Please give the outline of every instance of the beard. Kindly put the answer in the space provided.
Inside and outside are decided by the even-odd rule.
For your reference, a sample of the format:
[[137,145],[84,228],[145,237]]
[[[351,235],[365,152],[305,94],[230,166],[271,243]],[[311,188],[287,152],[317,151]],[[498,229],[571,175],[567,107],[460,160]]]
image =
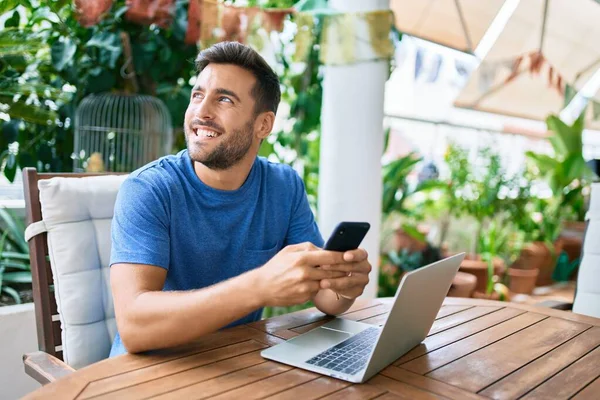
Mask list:
[[[206,153],[202,151],[202,146],[198,147],[190,144],[189,135],[195,135],[190,127],[186,126],[185,139],[189,155],[194,162],[198,162],[213,170],[226,170],[240,162],[251,148],[253,141],[253,130],[255,119],[249,121],[240,129],[234,130],[229,133],[224,133],[222,141],[210,152]],[[208,122],[199,125],[216,128],[212,123]]]

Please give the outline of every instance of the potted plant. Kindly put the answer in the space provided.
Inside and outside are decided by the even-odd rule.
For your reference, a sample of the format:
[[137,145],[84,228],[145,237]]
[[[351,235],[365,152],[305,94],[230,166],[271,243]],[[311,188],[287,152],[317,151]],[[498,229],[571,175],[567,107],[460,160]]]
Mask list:
[[[582,141],[582,135],[584,127],[584,113],[570,126],[566,124],[557,116],[551,115],[546,119],[547,127],[552,133],[548,139],[552,146],[553,151],[552,155],[530,152],[526,154],[537,177],[548,185],[552,193],[552,200],[548,200],[548,204],[541,203],[544,216],[539,222],[541,228],[536,231],[542,235],[541,239],[546,245],[546,261],[541,266],[537,281],[537,286],[545,286],[551,284],[553,271],[556,264],[556,256],[560,253],[562,242],[574,243],[565,238],[555,246],[554,242],[559,237],[564,221],[576,220],[566,225],[580,225],[580,231],[585,212],[585,199],[584,195],[589,186],[597,177],[587,165],[583,156]],[[578,239],[578,249],[571,250],[577,255],[581,249],[581,238]]]
[[[461,265],[461,271],[473,274],[478,277],[476,292],[486,293],[490,286],[489,282],[495,276],[502,276],[506,264],[500,256],[500,248],[491,249],[483,247],[487,242],[491,227],[490,223],[504,213],[511,201],[507,194],[515,189],[517,182],[516,177],[508,177],[501,164],[500,156],[488,147],[480,149],[475,163],[470,163],[467,150],[455,145],[450,145],[446,153],[445,158],[449,173],[444,195],[449,217],[462,218],[466,217],[475,223],[475,231],[471,237],[469,253]],[[446,236],[442,233],[442,240]]]

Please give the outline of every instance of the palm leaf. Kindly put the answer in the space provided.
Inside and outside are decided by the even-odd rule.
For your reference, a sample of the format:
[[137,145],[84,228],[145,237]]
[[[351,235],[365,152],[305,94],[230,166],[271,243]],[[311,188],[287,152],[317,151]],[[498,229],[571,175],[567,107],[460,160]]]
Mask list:
[[26,271],[21,271],[17,272],[12,272],[6,273],[6,271],[3,275],[4,282],[13,283],[31,283],[32,281],[32,277],[30,272]]
[[30,53],[32,54],[45,47],[46,47],[45,41],[41,40],[36,33],[30,30],[16,29],[4,29],[0,31],[0,56],[13,55],[20,55],[24,53]]
[[3,258],[17,260],[21,260],[25,261],[30,262],[30,257],[29,253],[21,253],[8,251],[6,252],[2,252],[0,248],[0,256]]
[[36,124],[47,125],[48,121],[52,121],[56,120],[58,116],[57,113],[51,110],[42,108],[38,106],[25,104],[23,101],[12,102],[12,96],[0,95],[0,102],[9,106],[8,114],[10,115],[11,119],[19,119]]
[[1,291],[6,293],[12,297],[15,300],[16,304],[21,304],[21,299],[17,291],[10,287],[6,286],[2,287]]
[[[4,208],[0,208],[0,218],[4,223],[8,232],[10,232],[11,238],[23,253],[29,253],[29,248],[27,243],[24,238],[24,227],[18,220],[13,213]],[[2,244],[4,246],[4,240]]]

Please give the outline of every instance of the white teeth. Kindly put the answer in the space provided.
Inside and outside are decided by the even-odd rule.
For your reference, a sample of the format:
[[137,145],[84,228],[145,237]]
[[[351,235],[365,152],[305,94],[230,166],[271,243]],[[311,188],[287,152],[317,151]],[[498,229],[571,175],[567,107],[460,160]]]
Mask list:
[[196,129],[195,132],[197,136],[211,137],[211,138],[219,136],[216,132],[211,131],[202,129]]

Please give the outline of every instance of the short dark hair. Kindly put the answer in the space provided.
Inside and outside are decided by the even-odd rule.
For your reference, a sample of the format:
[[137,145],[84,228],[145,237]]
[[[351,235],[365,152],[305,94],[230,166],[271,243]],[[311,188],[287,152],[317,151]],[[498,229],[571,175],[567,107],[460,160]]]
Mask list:
[[197,57],[195,63],[198,73],[201,73],[206,66],[211,63],[218,64],[230,64],[238,66],[247,70],[253,74],[256,78],[256,83],[251,93],[256,101],[255,110],[256,114],[267,111],[271,111],[276,113],[281,97],[280,85],[278,76],[262,57],[256,51],[249,47],[238,42],[221,42],[201,51]]

